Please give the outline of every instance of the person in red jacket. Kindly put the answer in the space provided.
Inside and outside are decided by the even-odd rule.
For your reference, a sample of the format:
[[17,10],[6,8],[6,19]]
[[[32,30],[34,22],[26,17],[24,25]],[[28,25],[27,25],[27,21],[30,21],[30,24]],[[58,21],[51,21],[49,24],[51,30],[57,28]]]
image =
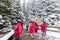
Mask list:
[[21,20],[18,20],[17,24],[14,26],[15,34],[16,40],[19,40],[20,37],[22,37],[23,31],[23,25]]
[[33,37],[35,33],[35,22],[34,21],[30,21],[30,26],[29,30],[31,37]]
[[39,28],[38,29],[38,25],[39,24],[35,23],[35,33],[37,33]]
[[44,22],[40,25],[41,27],[42,36],[45,35],[46,35],[47,28],[47,24],[48,23]]

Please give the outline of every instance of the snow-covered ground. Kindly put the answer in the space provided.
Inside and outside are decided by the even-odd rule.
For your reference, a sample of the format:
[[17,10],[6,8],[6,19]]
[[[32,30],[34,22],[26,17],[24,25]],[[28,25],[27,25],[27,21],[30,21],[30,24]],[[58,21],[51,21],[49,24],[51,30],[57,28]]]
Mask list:
[[[49,40],[60,40],[60,33],[57,32],[47,31],[45,38],[47,38]],[[38,38],[41,38],[41,34],[40,37]],[[40,33],[41,33],[41,32],[40,31]]]
[[46,28],[49,30],[53,31],[60,32],[60,30],[57,28]]
[[49,38],[51,40],[51,38],[54,40],[60,40],[60,33],[56,32],[47,31],[47,35]]

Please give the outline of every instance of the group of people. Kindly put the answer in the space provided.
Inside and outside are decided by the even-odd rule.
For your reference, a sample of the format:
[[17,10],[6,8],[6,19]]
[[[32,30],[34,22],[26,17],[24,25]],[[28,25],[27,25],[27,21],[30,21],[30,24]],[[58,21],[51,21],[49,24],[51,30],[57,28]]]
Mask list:
[[[37,22],[31,21],[27,24],[26,29],[30,34],[31,37],[33,37],[36,32],[37,34],[38,30],[41,30],[42,34],[46,35],[47,27],[47,23],[44,21],[42,21],[42,22],[39,26]],[[15,36],[16,38],[14,39],[19,40],[22,36],[23,34],[24,22],[20,20],[17,20],[19,21],[15,24],[14,28],[15,32]],[[40,28],[39,29],[39,27],[40,27]]]

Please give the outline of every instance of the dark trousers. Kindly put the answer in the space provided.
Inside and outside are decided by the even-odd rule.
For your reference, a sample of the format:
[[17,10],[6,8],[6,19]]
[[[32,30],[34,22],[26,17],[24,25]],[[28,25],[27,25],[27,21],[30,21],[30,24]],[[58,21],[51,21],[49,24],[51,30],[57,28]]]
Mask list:
[[19,38],[16,38],[16,40],[19,40]]
[[26,31],[28,31],[28,26],[26,26]]

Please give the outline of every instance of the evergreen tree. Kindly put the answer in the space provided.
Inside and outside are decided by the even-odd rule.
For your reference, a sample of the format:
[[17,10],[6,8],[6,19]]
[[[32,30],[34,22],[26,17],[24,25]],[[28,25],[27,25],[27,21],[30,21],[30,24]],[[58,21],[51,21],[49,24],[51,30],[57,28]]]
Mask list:
[[11,24],[10,20],[12,19],[11,14],[12,14],[11,11],[11,2],[8,0],[0,0],[0,15],[2,15],[2,20],[4,20],[5,21],[1,27],[3,28],[4,27],[9,27]]

